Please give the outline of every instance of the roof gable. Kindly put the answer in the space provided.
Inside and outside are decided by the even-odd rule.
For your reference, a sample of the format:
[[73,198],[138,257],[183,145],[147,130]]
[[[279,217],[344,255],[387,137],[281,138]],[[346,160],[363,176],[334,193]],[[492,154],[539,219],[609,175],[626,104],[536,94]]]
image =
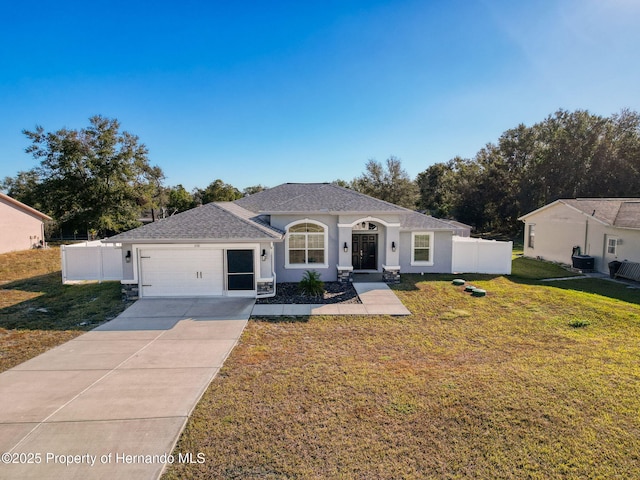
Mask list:
[[606,225],[622,228],[640,229],[640,199],[635,198],[577,198],[575,199],[561,199],[544,206],[521,217],[520,220],[525,220],[530,217],[547,209],[552,208],[558,205],[564,205],[578,211],[584,215],[593,218]]
[[42,220],[51,220],[51,217],[11,197],[7,195],[0,192],[0,200],[22,211],[26,214],[40,218]]
[[218,203],[214,202],[177,214],[117,235],[109,238],[108,243],[120,242],[179,241],[193,241],[197,240],[210,241],[223,241],[232,239],[236,241],[247,240],[277,240],[282,238],[282,233],[276,229],[259,224],[249,218],[243,218],[241,211],[233,212],[226,208],[224,203]]

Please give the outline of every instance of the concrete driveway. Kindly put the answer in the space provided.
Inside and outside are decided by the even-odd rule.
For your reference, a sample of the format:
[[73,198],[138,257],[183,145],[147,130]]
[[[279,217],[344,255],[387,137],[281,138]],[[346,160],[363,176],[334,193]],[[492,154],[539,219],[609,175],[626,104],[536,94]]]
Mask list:
[[183,452],[171,458],[172,451],[189,415],[237,342],[246,324],[254,304],[254,299],[225,298],[141,299],[115,319],[73,340],[0,374],[0,453],[6,452],[0,464],[0,478],[40,479],[45,478],[86,479],[156,479],[167,462],[207,461],[196,452]]

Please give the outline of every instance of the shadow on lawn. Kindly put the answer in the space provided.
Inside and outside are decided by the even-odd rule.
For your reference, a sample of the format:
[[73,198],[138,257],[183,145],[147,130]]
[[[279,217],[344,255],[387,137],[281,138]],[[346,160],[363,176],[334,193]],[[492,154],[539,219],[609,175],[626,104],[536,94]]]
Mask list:
[[454,279],[461,278],[468,282],[484,281],[488,281],[504,276],[502,275],[474,274],[426,274],[422,275],[418,274],[402,274],[400,283],[389,285],[393,290],[404,291],[415,291],[420,290],[417,284],[427,282],[450,282]]
[[[414,291],[419,290],[417,284],[427,282],[450,282],[456,278],[461,278],[470,283],[481,281],[489,281],[499,278],[504,278],[513,284],[536,286],[548,288],[556,288],[566,290],[570,290],[598,295],[625,302],[640,305],[640,288],[628,288],[628,284],[615,283],[605,279],[589,278],[578,278],[574,280],[567,280],[547,282],[543,282],[539,279],[513,275],[458,274],[406,274],[401,277],[401,283],[393,286],[393,290],[408,291]],[[640,284],[634,283],[633,286],[640,287]]]
[[62,285],[61,271],[51,273],[10,282],[0,286],[0,328],[11,329],[46,330],[88,330],[116,316],[128,305],[122,301],[119,282],[90,283],[78,285]]
[[554,288],[576,291],[594,294],[629,303],[640,305],[640,284],[623,284],[609,281],[604,279],[586,278],[586,279],[558,281],[540,283],[543,285]]

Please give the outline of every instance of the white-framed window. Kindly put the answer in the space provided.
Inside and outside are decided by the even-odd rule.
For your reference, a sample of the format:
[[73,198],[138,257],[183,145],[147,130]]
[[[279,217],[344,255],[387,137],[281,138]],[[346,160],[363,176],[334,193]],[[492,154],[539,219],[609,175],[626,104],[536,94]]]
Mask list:
[[320,222],[309,220],[303,220],[289,224],[286,228],[285,247],[286,251],[285,264],[285,268],[305,268],[312,267],[327,268],[328,227]]
[[433,255],[434,249],[434,232],[413,232],[411,242],[411,265],[420,266],[432,266],[434,263]]
[[607,240],[607,253],[611,255],[617,255],[617,249],[618,239],[616,238],[610,238],[610,236]]
[[535,240],[535,224],[529,224],[528,227],[528,247],[530,248],[534,248]]

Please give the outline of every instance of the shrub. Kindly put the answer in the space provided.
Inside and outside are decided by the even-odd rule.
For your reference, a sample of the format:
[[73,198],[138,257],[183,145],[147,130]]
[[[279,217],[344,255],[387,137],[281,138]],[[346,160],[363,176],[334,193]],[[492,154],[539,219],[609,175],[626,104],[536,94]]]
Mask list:
[[315,296],[321,296],[324,291],[324,283],[320,279],[320,274],[315,271],[307,270],[304,274],[302,279],[299,283],[299,287],[301,291],[304,295]]
[[574,328],[582,328],[588,326],[590,323],[588,321],[580,319],[576,319],[569,322],[569,326],[573,327]]

